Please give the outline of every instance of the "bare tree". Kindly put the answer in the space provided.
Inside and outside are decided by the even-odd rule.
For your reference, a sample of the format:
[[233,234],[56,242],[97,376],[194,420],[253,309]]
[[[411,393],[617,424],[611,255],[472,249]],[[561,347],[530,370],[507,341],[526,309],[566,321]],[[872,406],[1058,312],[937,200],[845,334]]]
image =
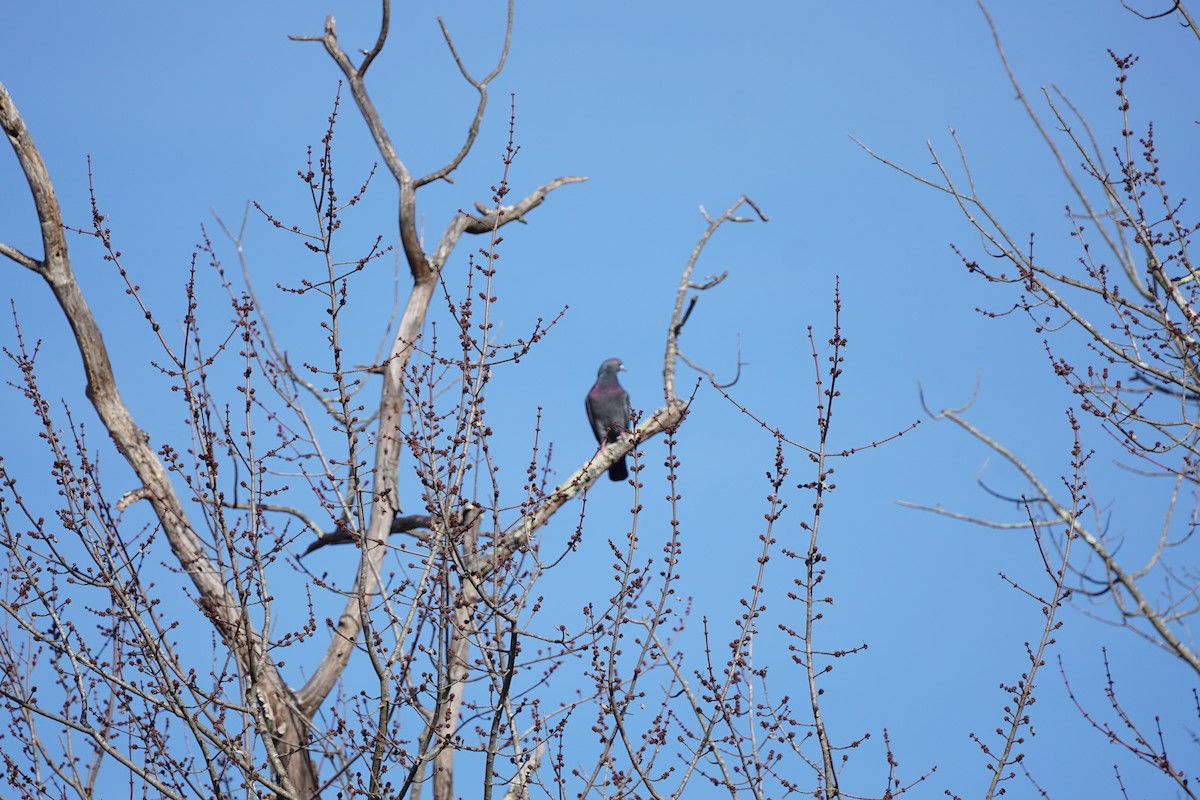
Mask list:
[[[1133,115],[1133,67],[1139,58],[1109,52],[1114,66],[1119,133],[1113,145],[1102,144],[1082,114],[1056,86],[1043,87],[1040,103],[1029,97],[1010,66],[993,20],[980,2],[1004,68],[1022,108],[1065,176],[1071,195],[1065,207],[1068,234],[1078,245],[1078,259],[1073,265],[1058,265],[1040,255],[1033,236],[1015,233],[976,186],[964,145],[952,129],[957,166],[928,144],[937,174],[925,177],[868,150],[871,155],[922,184],[948,194],[982,241],[982,256],[956,251],[967,268],[994,286],[1016,289],[1013,303],[988,316],[1024,315],[1044,344],[1049,366],[1077,398],[1067,414],[1076,439],[1072,478],[1059,487],[1030,467],[1017,443],[1002,442],[968,420],[968,406],[929,412],[933,418],[951,421],[1013,469],[1022,489],[996,493],[1017,503],[1020,519],[994,519],[914,502],[904,504],[992,528],[1033,530],[1046,564],[1061,562],[1072,576],[1064,599],[1086,614],[1134,633],[1200,675],[1193,625],[1200,607],[1200,572],[1196,558],[1195,519],[1200,507],[1200,344],[1200,298],[1189,248],[1200,223],[1188,216],[1185,198],[1169,194],[1152,121],[1138,122]],[[1107,739],[1166,775],[1186,797],[1195,797],[1195,776],[1168,754],[1167,736],[1146,733],[1122,703],[1110,672],[1108,700],[1119,724],[1106,723],[1071,693],[1084,715]],[[1109,499],[1088,472],[1086,453],[1110,455],[1127,476],[1108,496],[1137,497],[1141,480],[1166,481],[1169,488],[1159,518],[1144,520],[1130,533],[1110,529]],[[1181,1],[1158,13],[1133,12],[1144,18],[1173,18],[1200,36],[1193,17]],[[1017,762],[1007,753],[992,752],[981,743],[997,770]]]
[[[364,81],[388,39],[391,6],[384,0],[378,39],[358,58],[344,51],[332,16],[320,36],[292,38],[321,44],[337,66],[398,190],[399,255],[412,285],[371,366],[360,366],[344,332],[357,289],[391,248],[342,244],[341,221],[366,195],[371,176],[346,200],[334,168],[337,103],[318,151],[301,171],[311,202],[311,220],[297,223],[256,204],[261,219],[301,241],[313,259],[306,275],[278,288],[297,305],[317,299],[325,352],[301,358],[284,342],[254,287],[239,231],[220,223],[241,262],[241,281],[230,276],[207,235],[190,272],[185,317],[165,322],[145,299],[94,194],[91,230],[73,228],[64,220],[47,167],[13,97],[0,85],[0,121],[24,172],[43,236],[40,257],[0,243],[0,254],[44,279],[73,331],[95,413],[136,484],[115,497],[105,447],[94,444],[68,407],[57,413],[38,382],[39,347],[22,337],[8,350],[51,456],[60,505],[43,515],[25,480],[0,467],[6,491],[0,513],[6,555],[4,673],[0,688],[20,752],[4,752],[7,782],[23,796],[95,795],[116,780],[149,797],[261,795],[310,799],[335,786],[339,796],[453,798],[463,763],[480,772],[479,795],[523,798],[539,783],[548,794],[680,796],[695,778],[755,796],[800,790],[800,771],[781,762],[788,753],[811,766],[819,793],[837,797],[840,764],[834,737],[821,720],[819,680],[846,651],[822,648],[814,640],[823,570],[817,535],[834,458],[827,444],[844,339],[835,332],[826,385],[813,340],[819,445],[805,448],[816,474],[804,488],[816,497],[807,547],[782,553],[801,562],[802,629],[781,629],[796,645],[815,734],[787,696],[759,705],[767,671],[752,660],[784,481],[784,448],[798,446],[781,434],[758,570],[730,645],[710,643],[698,668],[674,648],[688,609],[674,593],[681,544],[677,522],[661,558],[644,556],[635,515],[625,540],[610,540],[617,590],[588,604],[578,627],[545,627],[537,581],[572,554],[583,526],[568,542],[541,542],[540,529],[617,461],[664,433],[669,454],[689,403],[677,388],[680,338],[701,294],[723,278],[692,279],[705,245],[723,224],[767,219],[745,196],[711,218],[683,272],[664,335],[663,404],[552,487],[535,445],[524,498],[514,504],[501,498],[485,407],[492,374],[515,363],[555,325],[541,320],[514,342],[497,341],[490,320],[502,227],[524,219],[556,189],[585,179],[560,176],[510,204],[507,174],[518,152],[512,138],[490,203],[453,215],[430,250],[421,239],[418,190],[452,175],[476,145],[491,83],[505,65],[512,28],[512,2],[500,55],[486,77],[473,75],[443,24],[446,46],[479,100],[461,147],[439,168],[418,178],[400,157]],[[76,279],[68,233],[93,237],[146,320],[156,367],[186,411],[183,439],[152,442],[122,397],[108,346]],[[351,581],[307,571],[292,549],[303,537],[308,549],[350,543],[361,553]],[[194,621],[162,604],[159,582],[183,584],[212,633],[209,646],[198,645]],[[485,240],[453,291],[445,270],[465,233]],[[279,605],[280,586],[294,597],[297,578],[309,597],[298,627],[280,627],[297,604]],[[224,295],[232,322],[210,323],[201,301],[212,284]],[[555,689],[555,675],[580,658],[590,690]],[[426,329],[436,302],[457,331],[450,347]],[[286,678],[285,658],[306,660],[299,684]],[[329,523],[304,514],[305,497],[318,499]],[[581,750],[572,719],[591,730],[592,746]],[[340,597],[341,612],[321,625],[322,608]],[[361,395],[378,379],[380,399],[368,404]]]
[[[47,475],[17,475],[0,460],[0,540],[7,562],[0,600],[4,779],[18,797],[112,796],[114,786],[141,797],[528,797],[895,797],[928,784],[934,764],[903,772],[886,724],[850,732],[837,718],[831,674],[868,643],[824,627],[831,609],[828,505],[837,497],[839,463],[911,432],[913,423],[847,446],[836,435],[847,348],[840,287],[834,289],[832,331],[824,338],[808,327],[811,403],[798,419],[766,419],[737,391],[740,372],[694,362],[685,351],[689,323],[727,274],[700,276],[706,246],[725,226],[768,219],[747,196],[709,215],[663,314],[662,405],[632,417],[626,435],[564,469],[537,421],[528,454],[499,451],[490,412],[495,382],[549,335],[564,312],[553,310],[502,340],[495,321],[505,225],[529,220],[554,191],[584,178],[559,176],[512,202],[509,170],[519,166],[514,121],[490,200],[450,215],[437,236],[424,238],[430,184],[449,182],[480,143],[490,88],[508,59],[513,3],[496,60],[481,78],[441,26],[453,62],[478,97],[461,141],[436,169],[419,177],[399,152],[365,80],[389,40],[391,5],[383,0],[379,34],[367,50],[347,52],[331,17],[320,35],[292,37],[325,48],[398,191],[395,237],[351,238],[342,224],[373,195],[374,170],[344,191],[337,144],[342,95],[301,171],[310,217],[298,220],[258,203],[213,241],[205,231],[188,276],[185,313],[170,319],[146,298],[94,191],[90,226],[64,221],[49,171],[12,95],[0,84],[0,122],[23,169],[41,229],[40,256],[0,242],[0,255],[44,279],[74,334],[93,411],[111,442],[95,442],[88,413],[50,400],[38,379],[45,354],[14,307],[15,344],[4,350],[50,459]],[[1137,142],[1126,121],[1118,181],[1109,180],[1094,142],[1067,129],[1106,205],[1100,212],[1083,188],[1075,234],[1098,235],[1119,257],[1120,271],[1086,260],[1083,278],[1036,263],[946,168],[932,184],[953,196],[1000,256],[1019,266],[1017,278],[973,270],[1026,291],[1016,307],[1048,330],[1050,312],[1091,336],[1103,361],[1091,370],[1053,362],[1081,399],[1063,491],[1052,491],[1012,451],[971,427],[961,411],[941,411],[1009,459],[1031,485],[1014,525],[1030,529],[1048,582],[1042,589],[1011,583],[1036,604],[1025,668],[1002,688],[1011,697],[993,734],[973,737],[988,762],[983,797],[1000,796],[1026,765],[1035,696],[1067,604],[1087,598],[1189,665],[1195,657],[1186,626],[1196,601],[1195,569],[1175,558],[1191,545],[1183,505],[1195,480],[1193,334],[1186,224],[1152,168],[1133,166]],[[720,557],[751,568],[735,607],[693,615],[680,575],[688,557],[678,449],[697,391],[723,397],[776,445],[759,501],[735,500],[737,533]],[[1125,565],[1091,498],[1083,418],[1091,418],[1178,488],[1149,565]],[[147,324],[142,342],[109,350],[75,275],[91,245]],[[581,564],[581,541],[593,534],[586,494],[616,460],[630,458],[632,508],[623,530],[604,535],[608,565]],[[113,364],[116,354],[147,359],[184,416],[176,431],[139,426]],[[1156,730],[1135,720],[1116,730],[1082,697],[1084,718],[1194,796],[1194,783]],[[243,243],[250,224],[270,225],[308,257],[268,293]],[[397,304],[373,351],[362,343],[361,299],[378,295],[387,258],[397,261]],[[581,597],[576,616],[546,578],[563,569],[603,573],[607,588]],[[652,498],[641,478],[659,447],[668,494]],[[281,316],[306,320],[322,341],[308,347]],[[345,574],[322,559],[335,547],[356,557]],[[1103,372],[1118,364],[1138,376],[1132,386]],[[1093,324],[1096,307],[1115,314],[1116,328]],[[524,468],[519,492],[501,477]],[[651,522],[644,508],[652,502],[668,522]],[[1124,715],[1114,678],[1107,700]],[[1156,195],[1164,223],[1145,206]],[[462,256],[463,237],[483,244]],[[170,600],[185,591],[194,609]]]
[[[485,437],[478,410],[497,351],[492,342],[465,340],[461,359],[442,359],[428,349],[424,368],[411,363],[446,263],[463,234],[487,236],[494,251],[502,225],[522,219],[556,189],[583,178],[559,177],[510,205],[504,183],[478,214],[454,214],[432,252],[425,252],[417,228],[416,191],[456,170],[474,144],[487,102],[487,87],[507,58],[512,12],[497,66],[482,81],[462,73],[479,92],[479,103],[462,148],[442,168],[415,178],[396,152],[365,87],[364,76],[386,41],[390,20],[385,1],[379,38],[355,65],[342,49],[331,17],[320,40],[337,63],[400,191],[398,238],[413,286],[377,369],[383,383],[377,411],[364,417],[358,393],[368,372],[348,366],[339,328],[350,278],[383,253],[378,244],[351,262],[336,261],[334,241],[345,204],[334,190],[331,121],[323,155],[307,174],[315,218],[313,227],[289,226],[324,263],[325,274],[294,289],[326,297],[331,364],[311,383],[275,341],[248,286],[239,293],[218,270],[237,320],[209,353],[191,294],[184,349],[172,346],[150,309],[142,307],[166,359],[162,371],[186,400],[191,425],[189,453],[154,448],[123,402],[104,339],[74,276],[63,218],[48,171],[11,95],[0,86],[0,119],[29,184],[42,232],[41,258],[1,245],[2,253],[45,279],[75,334],[87,379],[87,393],[101,422],[141,484],[117,504],[100,492],[96,464],[79,428],[65,440],[36,384],[34,347],[12,353],[52,449],[66,504],[57,522],[78,537],[82,550],[56,548],[58,532],[27,510],[24,544],[5,507],[14,600],[4,606],[24,637],[7,640],[5,697],[30,725],[22,737],[34,757],[81,794],[89,794],[105,757],[118,760],[162,796],[220,793],[245,781],[286,797],[314,797],[321,791],[320,754],[328,744],[312,724],[356,650],[371,658],[381,685],[371,776],[362,789],[379,794],[395,698],[417,692],[411,703],[427,723],[401,785],[419,783],[432,762],[435,797],[451,797],[450,764],[463,697],[468,639],[487,635],[472,612],[512,580],[507,566],[554,511],[591,481],[601,468],[586,464],[562,487],[533,505],[507,531],[496,531],[487,550],[473,551],[481,515],[462,497],[462,481]],[[293,540],[272,518],[287,509],[272,501],[286,473],[308,484],[361,545],[362,559],[325,653],[302,686],[288,686],[273,651],[293,637],[308,638],[317,625],[272,642],[268,568]],[[232,662],[215,666],[206,686],[168,640],[177,623],[163,616],[137,568],[160,531]],[[404,443],[422,448],[427,535],[417,538],[424,563],[419,576],[384,589],[383,561],[402,496],[422,496],[399,482],[397,467]],[[459,369],[465,401],[458,407],[453,450],[435,449],[436,434],[402,423],[405,407],[420,408],[423,376],[431,389],[449,368]],[[97,646],[67,613],[60,579],[109,595],[105,640]],[[219,396],[215,372],[232,353],[233,342],[240,342],[242,424]],[[409,653],[431,623],[444,633],[430,681],[413,681]],[[38,686],[25,669],[47,653],[61,680],[62,708],[57,714],[38,701]],[[120,511],[137,499],[151,505],[159,528],[140,539],[125,532]],[[176,756],[160,726],[164,714],[190,730],[195,749]],[[93,233],[141,303],[97,207]],[[36,731],[38,718],[59,724],[69,744],[54,758]],[[641,426],[635,437],[649,436],[679,421],[682,406],[671,405]],[[320,415],[342,436],[343,456],[330,455],[317,431]],[[498,678],[511,672],[517,652],[507,638],[490,667]],[[92,751],[86,775],[77,772],[72,732]],[[518,618],[496,604],[484,615],[517,630]],[[261,421],[277,425],[276,440],[266,446],[253,432]],[[129,760],[130,746],[113,743],[116,731],[136,742],[143,761]],[[345,770],[363,755],[330,749]],[[600,455],[597,464],[630,450],[633,438]],[[13,476],[6,475],[17,510],[23,505]],[[259,383],[279,402],[260,402]],[[465,333],[471,314],[468,300],[461,310]],[[520,608],[528,599],[519,594],[504,601]],[[392,605],[401,597],[409,601],[403,614]],[[391,650],[378,637],[395,633]]]

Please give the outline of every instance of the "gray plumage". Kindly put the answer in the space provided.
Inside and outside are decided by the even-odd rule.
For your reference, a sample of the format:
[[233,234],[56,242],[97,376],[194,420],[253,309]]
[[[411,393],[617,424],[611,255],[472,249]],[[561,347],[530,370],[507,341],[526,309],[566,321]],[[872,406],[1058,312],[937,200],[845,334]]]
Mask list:
[[[628,427],[630,411],[629,395],[618,381],[618,372],[624,370],[621,359],[609,358],[600,365],[596,382],[586,396],[585,402],[588,418],[598,442],[604,444],[616,442]],[[625,456],[610,467],[609,476],[612,481],[624,481],[628,476]]]

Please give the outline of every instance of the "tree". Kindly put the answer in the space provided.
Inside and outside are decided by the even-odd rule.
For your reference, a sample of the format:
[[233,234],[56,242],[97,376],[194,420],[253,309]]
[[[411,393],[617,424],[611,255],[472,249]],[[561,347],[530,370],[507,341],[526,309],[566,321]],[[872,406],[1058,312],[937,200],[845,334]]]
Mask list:
[[[542,603],[531,591],[543,566],[523,558],[546,521],[640,442],[677,427],[687,406],[675,393],[674,372],[691,273],[704,239],[683,275],[665,352],[664,405],[549,491],[536,463],[530,462],[528,493],[515,521],[505,523],[490,467],[484,397],[493,370],[524,355],[547,331],[540,319],[527,338],[501,344],[492,338],[488,316],[501,227],[524,218],[554,190],[584,178],[559,177],[508,206],[507,170],[517,153],[512,139],[491,205],[454,215],[433,250],[426,251],[419,228],[417,190],[451,175],[473,148],[488,101],[488,86],[505,64],[512,27],[512,2],[504,46],[493,70],[481,79],[470,74],[443,25],[447,47],[479,99],[464,144],[444,166],[422,177],[413,175],[393,146],[363,79],[388,39],[391,6],[385,0],[378,39],[356,64],[342,48],[332,16],[321,36],[294,38],[321,43],[338,67],[399,191],[399,246],[413,285],[377,365],[350,367],[341,330],[353,278],[388,251],[378,238],[365,254],[344,262],[334,255],[343,213],[363,197],[368,184],[343,203],[333,172],[335,105],[318,159],[300,174],[312,197],[313,226],[292,225],[259,208],[269,222],[300,237],[326,271],[283,291],[324,298],[329,363],[298,365],[274,336],[251,283],[235,289],[207,240],[203,248],[235,316],[210,352],[197,311],[202,270],[194,268],[182,350],[172,345],[151,308],[141,305],[166,360],[159,368],[188,407],[190,449],[154,448],[123,400],[106,344],[75,277],[64,223],[47,166],[10,93],[0,87],[0,118],[29,184],[42,232],[41,258],[4,244],[0,252],[45,280],[74,332],[93,409],[141,485],[116,501],[102,492],[99,461],[79,426],[64,435],[36,380],[37,347],[24,342],[12,354],[52,455],[63,504],[51,525],[25,505],[17,477],[5,472],[10,502],[3,507],[12,601],[4,605],[15,634],[6,647],[4,696],[29,765],[8,757],[12,786],[34,794],[49,769],[58,785],[88,797],[104,765],[114,761],[161,796],[222,795],[243,786],[288,797],[313,797],[334,782],[349,794],[405,796],[431,781],[435,798],[454,797],[454,763],[459,751],[475,752],[487,762],[482,791],[520,797],[575,704],[546,712],[513,685],[514,675],[591,650],[613,653],[626,606],[642,595],[633,564],[611,605],[580,631],[537,634],[528,619]],[[310,489],[338,526],[314,544],[354,542],[363,554],[322,658],[298,687],[284,679],[281,652],[319,630],[312,606],[302,629],[272,635],[273,566],[301,534],[276,521],[291,514],[319,532],[321,527],[281,498],[293,480]],[[163,615],[141,567],[162,534],[170,548],[173,569],[191,581],[196,606],[221,642],[210,672],[200,672],[175,638],[182,622]],[[324,730],[313,723],[355,655],[370,662],[378,693],[334,704]],[[464,233],[488,238],[459,301],[451,301],[442,271]],[[442,291],[461,333],[458,353],[447,358],[423,331],[431,303]],[[596,676],[606,716],[620,719],[616,694],[630,692],[658,645],[642,652],[629,678]],[[95,199],[91,234],[143,304]],[[157,522],[149,531],[130,532],[123,511],[138,501],[149,505]],[[369,415],[357,396],[371,374],[380,376],[381,398]],[[653,637],[668,618],[669,579],[645,632]],[[403,576],[385,575],[384,558],[399,553],[412,560]],[[744,197],[710,223],[705,239],[747,205]],[[406,445],[417,465],[413,475],[400,480],[400,452]],[[242,380],[226,385],[220,372],[234,359]],[[449,412],[438,408],[447,384],[456,390]],[[408,496],[425,513],[398,517]],[[42,690],[44,660],[58,688]],[[277,429],[265,444],[255,430],[264,423]],[[483,494],[468,481],[482,471]],[[177,752],[175,738],[183,734],[191,745]],[[411,539],[398,547],[388,539],[400,533]],[[333,588],[324,578],[312,576],[313,586]]]
[[[1059,87],[1042,88],[1043,112],[1024,90],[1005,55],[1000,36],[985,6],[980,2],[1008,78],[1023,109],[1063,173],[1071,195],[1064,209],[1069,237],[1077,243],[1078,259],[1072,266],[1043,260],[1032,233],[1027,240],[1012,231],[976,187],[963,143],[951,132],[961,160],[957,170],[929,144],[937,175],[929,179],[871,152],[884,163],[951,197],[981,239],[984,258],[955,249],[969,272],[998,287],[1016,287],[1020,292],[1007,308],[985,312],[989,318],[1023,315],[1043,339],[1048,365],[1076,399],[1064,412],[1074,434],[1073,473],[1061,488],[1037,473],[1015,449],[968,421],[967,406],[930,412],[933,418],[951,421],[1013,469],[1023,489],[1003,491],[1019,505],[1020,520],[999,520],[916,504],[912,506],[995,529],[1029,529],[1036,538],[1055,586],[1048,610],[1069,599],[1084,612],[1141,637],[1200,677],[1200,663],[1191,624],[1200,607],[1200,585],[1195,566],[1194,518],[1199,504],[1197,382],[1199,370],[1197,271],[1190,262],[1189,245],[1200,224],[1187,215],[1187,199],[1169,193],[1152,121],[1137,122],[1132,104],[1135,57],[1108,51],[1114,66],[1119,133],[1115,143],[1106,145]],[[1113,724],[1068,689],[1083,715],[1101,734],[1166,775],[1185,796],[1194,797],[1196,776],[1174,755],[1163,736],[1125,708],[1106,659],[1107,701],[1120,724]],[[1143,519],[1131,532],[1113,528],[1110,511],[1115,502],[1145,492],[1145,481],[1166,481],[1158,518]],[[1128,474],[1111,489],[1093,482],[1088,464],[1100,453],[1121,464]],[[1177,18],[1200,39],[1200,28],[1184,4],[1176,1],[1169,9],[1150,16],[1125,7],[1143,19]],[[1039,648],[1015,693],[1021,698],[1044,662]]]
[[[375,107],[365,77],[396,39],[387,0],[379,28],[360,55],[348,52],[331,17],[321,35],[294,38],[325,47],[396,188],[396,234],[363,235],[355,217],[381,194],[373,171],[344,191],[342,93],[300,175],[308,222],[265,201],[196,249],[178,320],[143,289],[103,206],[103,181],[93,195],[90,231],[64,220],[47,166],[14,98],[0,86],[0,118],[31,190],[41,234],[41,256],[1,243],[0,253],[46,282],[74,333],[92,408],[112,443],[96,444],[89,411],[69,402],[59,409],[39,382],[50,353],[24,336],[29,313],[19,307],[9,357],[50,457],[46,475],[19,473],[0,463],[0,534],[8,561],[4,595],[5,780],[21,796],[108,796],[116,785],[143,796],[434,797],[789,795],[890,797],[931,786],[932,765],[902,770],[883,714],[859,732],[840,717],[854,688],[834,678],[866,648],[853,630],[825,631],[841,598],[870,588],[832,583],[830,543],[841,465],[913,430],[907,419],[855,439],[835,435],[847,409],[842,291],[835,283],[829,334],[808,333],[786,367],[805,374],[814,409],[777,420],[739,396],[743,363],[714,366],[684,354],[706,316],[731,340],[735,326],[713,311],[705,292],[725,285],[728,272],[702,278],[696,271],[726,224],[768,219],[745,195],[704,224],[663,315],[661,404],[631,420],[631,434],[576,461],[550,450],[555,436],[534,418],[526,456],[511,445],[523,423],[499,415],[494,400],[506,382],[541,393],[527,366],[561,325],[563,296],[551,293],[514,335],[499,313],[511,221],[538,223],[543,202],[577,177],[557,177],[511,203],[513,169],[520,172],[514,111],[490,203],[452,214],[436,239],[426,239],[426,215],[476,150],[492,84],[506,64],[514,25],[511,1],[501,48],[485,77],[441,22],[449,55],[476,99],[463,139],[435,169],[418,178],[395,133],[418,116],[396,122]],[[1074,592],[1069,576],[1089,578],[1071,554],[1093,544],[1075,527],[1091,505],[1085,432],[1075,419],[1065,501],[1045,491],[1024,503],[1049,583],[1013,582],[1034,598],[1027,671],[1011,680],[997,742],[980,736],[989,777],[982,796],[1000,794],[1028,751],[1035,684]],[[727,515],[688,529],[681,454],[704,398],[724,398],[771,452],[761,501],[729,497]],[[84,297],[81,250],[112,267],[147,327],[135,345],[106,343]],[[124,378],[119,361],[144,361],[184,411],[179,431],[139,425],[134,409],[153,386]],[[700,470],[754,470],[751,446],[724,430]],[[1122,740],[1187,793],[1189,776],[1147,735]],[[736,586],[707,586],[689,598],[683,566],[718,559]],[[254,224],[279,231],[281,270],[247,253]],[[397,260],[397,306],[385,322],[382,265]],[[630,459],[630,484],[596,483],[617,460]],[[632,509],[615,530],[600,506],[615,497]],[[583,397],[596,365],[587,364],[574,415],[585,439]],[[1096,594],[1102,603],[1138,588],[1134,572],[1132,590],[1119,580]],[[618,318],[623,287],[602,286]],[[1134,403],[1115,419],[1144,421]],[[170,602],[173,591],[186,591],[193,608]],[[884,663],[868,680],[886,681],[892,665]],[[1029,264],[1034,293],[1047,286]],[[464,257],[462,241],[485,243]],[[960,203],[978,201],[948,185]]]

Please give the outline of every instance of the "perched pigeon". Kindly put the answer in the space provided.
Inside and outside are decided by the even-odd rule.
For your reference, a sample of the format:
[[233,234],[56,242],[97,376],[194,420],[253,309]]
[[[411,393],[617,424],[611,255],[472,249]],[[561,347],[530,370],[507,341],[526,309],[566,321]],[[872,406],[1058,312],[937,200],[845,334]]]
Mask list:
[[[616,442],[627,428],[630,414],[629,394],[619,384],[617,372],[625,370],[621,360],[612,357],[600,365],[596,382],[587,395],[585,402],[588,418],[598,442],[602,444]],[[612,481],[624,481],[628,478],[625,456],[610,467],[609,476]]]

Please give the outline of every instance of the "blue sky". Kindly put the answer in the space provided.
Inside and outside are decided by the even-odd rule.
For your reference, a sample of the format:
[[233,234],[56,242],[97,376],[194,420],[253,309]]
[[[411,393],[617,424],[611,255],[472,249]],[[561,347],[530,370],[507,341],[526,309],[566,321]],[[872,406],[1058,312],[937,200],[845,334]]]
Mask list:
[[[491,89],[492,103],[475,151],[451,185],[430,185],[420,199],[429,238],[498,180],[512,93],[516,104],[515,196],[559,175],[587,175],[588,183],[561,189],[522,226],[509,226],[500,265],[498,316],[513,337],[569,305],[557,329],[515,371],[497,374],[491,418],[513,490],[519,490],[538,407],[562,477],[593,453],[581,403],[601,359],[620,356],[635,407],[657,406],[663,337],[680,271],[703,227],[699,205],[717,214],[746,193],[772,221],[726,229],[709,246],[698,273],[731,272],[725,284],[703,297],[683,336],[686,353],[724,376],[732,371],[739,334],[746,367],[733,395],[796,440],[812,442],[815,403],[805,327],[828,338],[835,281],[840,280],[848,361],[833,436],[836,447],[862,446],[923,419],[918,384],[932,407],[961,406],[982,382],[970,419],[1021,453],[1050,482],[1067,469],[1072,439],[1062,411],[1072,400],[1047,365],[1040,337],[1019,319],[985,320],[975,308],[1003,308],[1016,298],[969,275],[948,245],[979,257],[980,243],[952,203],[868,158],[848,136],[923,174],[933,175],[926,141],[952,157],[951,126],[966,146],[978,187],[1014,232],[1037,231],[1041,257],[1072,263],[1063,180],[1013,96],[978,7],[948,0],[907,5],[868,0],[856,3],[532,3],[519,5],[509,65]],[[378,16],[373,3],[120,3],[24,5],[11,13],[0,73],[42,149],[70,224],[88,227],[87,158],[91,157],[98,198],[138,283],[172,319],[202,225],[219,238],[212,211],[235,225],[250,198],[283,217],[302,215],[305,198],[296,176],[307,145],[320,142],[340,75],[319,44],[288,42],[286,34],[318,34],[326,12],[335,14],[346,49],[370,46]],[[869,642],[868,653],[838,663],[827,710],[842,740],[885,727],[909,776],[939,767],[920,795],[978,794],[986,784],[983,758],[967,735],[996,727],[1007,696],[996,688],[1024,671],[1023,643],[1039,635],[1041,609],[1002,583],[1000,572],[1038,583],[1037,552],[1028,534],[981,529],[899,508],[904,499],[1010,520],[1018,513],[975,484],[988,454],[954,428],[926,419],[914,433],[840,464],[824,543],[831,560],[830,648]],[[1153,118],[1165,170],[1182,193],[1196,182],[1196,41],[1170,21],[1142,22],[1110,0],[1009,0],[991,9],[1011,63],[1030,94],[1051,83],[1064,90],[1106,142],[1120,131],[1109,49],[1143,56],[1129,83],[1137,125]],[[682,436],[686,588],[706,615],[730,621],[754,566],[773,443],[717,394],[702,387]],[[474,103],[442,44],[435,17],[443,16],[471,70],[489,71],[501,43],[501,3],[405,3],[368,82],[401,153],[415,173],[428,172],[458,149]],[[1143,722],[1161,713],[1182,754],[1194,675],[1131,634],[1069,612],[1056,649],[1077,688],[1100,708],[1103,645]],[[1053,664],[1042,673],[1029,765],[1052,796],[1118,796],[1109,763],[1146,797],[1163,790],[1079,720]],[[152,436],[168,436],[181,417],[145,360],[146,325],[89,243],[75,238],[75,265],[117,360],[127,399]],[[85,402],[66,328],[37,277],[9,263],[6,285],[28,338],[45,339],[44,388],[81,409]],[[1158,509],[1155,485],[1114,469],[1103,450],[1096,463],[1098,501],[1133,542]],[[246,250],[261,291],[299,274],[305,251],[251,213]],[[38,253],[36,221],[13,159],[4,155],[0,170],[0,241]],[[379,173],[365,203],[346,224],[346,242],[394,237],[394,185]],[[342,187],[355,186],[377,157],[350,102],[343,103],[336,143]],[[592,557],[604,558],[603,539],[627,527],[627,487],[604,485],[590,497]],[[373,356],[390,296],[390,265],[381,265],[379,295],[361,298],[362,364]],[[646,497],[662,495],[661,440],[646,445]],[[879,760],[863,756],[846,788],[875,791]],[[1024,487],[992,460],[985,480],[1009,495]],[[6,418],[28,413],[19,390],[0,391]],[[785,529],[795,536],[807,501],[793,490]],[[29,458],[11,429],[1,447],[10,464]],[[666,517],[651,504],[643,534],[652,541]],[[448,273],[460,273],[478,241],[464,240]],[[582,565],[558,585],[565,592],[587,584]],[[804,458],[792,452],[794,482],[808,479]],[[296,342],[318,342],[313,327],[295,326]],[[351,570],[351,553],[337,553],[328,562]],[[0,339],[9,348],[16,338],[6,319]]]

